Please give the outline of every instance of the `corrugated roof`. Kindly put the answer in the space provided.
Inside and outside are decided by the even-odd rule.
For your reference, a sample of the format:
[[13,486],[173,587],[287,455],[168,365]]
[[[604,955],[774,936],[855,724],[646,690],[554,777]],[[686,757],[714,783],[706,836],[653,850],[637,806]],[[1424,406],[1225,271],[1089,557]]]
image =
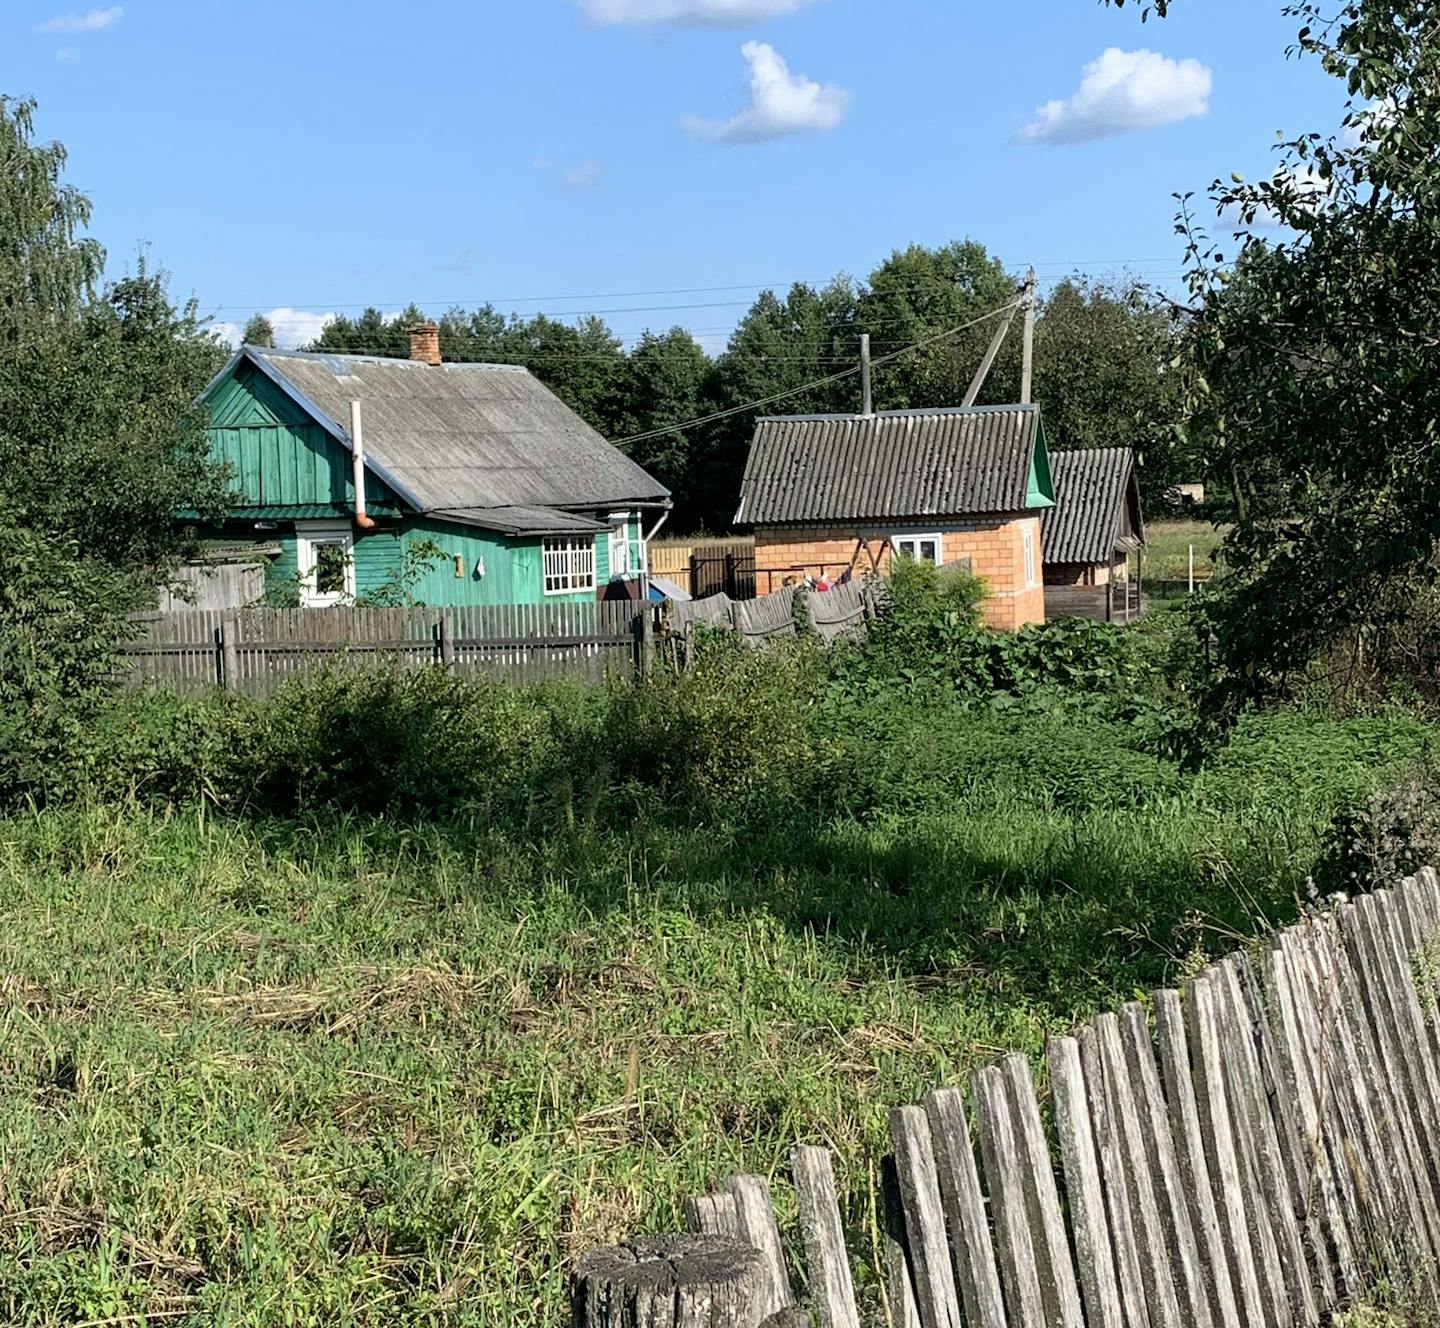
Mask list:
[[319,417],[347,446],[351,400],[361,400],[365,451],[376,473],[422,511],[571,507],[591,508],[666,501],[669,491],[606,440],[521,366],[447,363],[437,367],[415,361],[364,356],[293,352],[247,346],[242,352]]
[[[1124,546],[1124,508],[1130,499],[1134,473],[1134,454],[1128,447],[1050,452],[1051,473],[1056,504],[1042,515],[1042,546],[1044,562],[1094,564],[1108,561],[1116,549]],[[1144,542],[1137,495],[1132,519],[1139,544]]]
[[1033,405],[885,412],[869,416],[769,417],[758,422],[744,476],[737,522],[760,525],[789,523],[950,516],[1021,511],[1031,507],[1030,480],[1040,438],[1039,412]]

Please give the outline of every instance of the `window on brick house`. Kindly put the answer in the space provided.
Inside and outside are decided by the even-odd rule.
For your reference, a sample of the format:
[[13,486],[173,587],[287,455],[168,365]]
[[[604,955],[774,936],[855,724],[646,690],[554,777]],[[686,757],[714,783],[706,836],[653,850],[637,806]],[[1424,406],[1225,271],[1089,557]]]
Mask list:
[[892,536],[891,542],[896,555],[918,561],[928,562],[936,566],[940,565],[942,558],[942,542],[940,534],[927,534],[915,535],[906,534]]
[[1027,527],[1023,530],[1023,545],[1025,584],[1026,588],[1034,588],[1037,583],[1034,533],[1031,528]]

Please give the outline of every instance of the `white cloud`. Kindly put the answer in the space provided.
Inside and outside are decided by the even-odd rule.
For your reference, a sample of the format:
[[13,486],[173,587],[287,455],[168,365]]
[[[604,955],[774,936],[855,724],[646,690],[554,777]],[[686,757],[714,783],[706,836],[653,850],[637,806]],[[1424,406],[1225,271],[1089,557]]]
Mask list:
[[541,157],[532,158],[532,167],[538,174],[547,175],[556,174],[563,183],[572,188],[584,188],[597,184],[604,173],[600,163],[590,158],[568,166],[553,159]]
[[1208,114],[1212,82],[1211,71],[1194,59],[1174,60],[1145,49],[1128,52],[1111,47],[1084,68],[1079,89],[1066,100],[1053,100],[1037,108],[1036,119],[1019,131],[1022,141],[1067,144],[1093,140],[1129,131],[1146,129]]
[[206,334],[212,336],[221,343],[233,349],[239,344],[242,332],[241,326],[231,321],[210,321],[205,328]]
[[[333,312],[319,313],[278,306],[263,313],[274,329],[276,344],[281,349],[292,349],[313,342],[328,324],[337,317]],[[240,344],[243,333],[243,325],[232,321],[214,321],[207,325],[207,331],[223,343],[233,348]]]
[[630,24],[670,24],[696,26],[739,26],[792,13],[815,0],[579,0],[580,8],[591,21],[605,25]]
[[563,172],[562,178],[568,186],[576,188],[588,187],[598,182],[602,172],[599,163],[593,160],[587,160]]
[[117,5],[108,8],[91,10],[84,13],[72,13],[55,16],[36,27],[35,31],[42,34],[57,33],[84,33],[100,31],[111,27],[121,19],[124,12],[123,7]]
[[769,44],[750,41],[741,50],[750,67],[750,103],[727,121],[715,121],[692,117],[684,122],[686,128],[699,136],[722,142],[757,143],[796,133],[832,130],[839,125],[852,97],[849,91],[836,85],[822,85],[803,76],[792,74],[784,58]]

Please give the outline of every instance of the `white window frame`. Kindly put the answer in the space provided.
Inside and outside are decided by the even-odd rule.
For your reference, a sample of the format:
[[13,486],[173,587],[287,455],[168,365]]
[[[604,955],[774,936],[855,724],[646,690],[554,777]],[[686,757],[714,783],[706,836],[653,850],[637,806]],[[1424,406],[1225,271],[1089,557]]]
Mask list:
[[630,527],[631,514],[627,512],[610,513],[608,520],[610,525],[608,551],[609,555],[609,575],[612,579],[617,578],[625,579],[639,573],[632,565]]
[[1025,583],[1026,589],[1034,589],[1037,584],[1037,565],[1035,541],[1035,533],[1033,527],[1028,525],[1022,530]]
[[943,536],[939,533],[925,533],[913,534],[908,532],[891,534],[890,541],[896,555],[910,558],[915,561],[922,561],[919,551],[921,543],[934,542],[936,555],[933,565],[938,567],[944,564]]
[[543,539],[541,548],[542,558],[542,592],[548,596],[594,591],[596,586],[595,540],[593,536],[567,536]]
[[[297,564],[300,574],[300,599],[303,607],[312,608],[336,607],[354,599],[356,591],[353,529],[348,522],[312,522],[296,524],[296,542]],[[339,547],[345,555],[344,586],[343,591],[322,593],[316,588],[319,547]]]

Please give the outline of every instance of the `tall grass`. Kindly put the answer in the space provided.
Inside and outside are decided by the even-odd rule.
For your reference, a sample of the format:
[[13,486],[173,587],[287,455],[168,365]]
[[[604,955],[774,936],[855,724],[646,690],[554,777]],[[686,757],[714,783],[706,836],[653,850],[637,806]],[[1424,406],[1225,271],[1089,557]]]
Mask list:
[[0,1318],[22,1324],[122,1322],[143,1314],[174,1324],[517,1325],[561,1321],[562,1263],[571,1252],[628,1232],[675,1226],[682,1197],[739,1168],[778,1173],[796,1140],[836,1149],[867,1302],[874,1306],[873,1163],[883,1150],[887,1110],[1011,1047],[1038,1053],[1047,1031],[1180,975],[1204,955],[1294,914],[1330,814],[1331,792],[1282,789],[1290,774],[1256,736],[1256,751],[1145,802],[1108,805],[1101,787],[1084,807],[978,785],[920,808],[756,826],[638,824],[502,831],[479,811],[442,825],[347,817],[300,821],[218,819],[204,807],[64,806],[0,820]]

